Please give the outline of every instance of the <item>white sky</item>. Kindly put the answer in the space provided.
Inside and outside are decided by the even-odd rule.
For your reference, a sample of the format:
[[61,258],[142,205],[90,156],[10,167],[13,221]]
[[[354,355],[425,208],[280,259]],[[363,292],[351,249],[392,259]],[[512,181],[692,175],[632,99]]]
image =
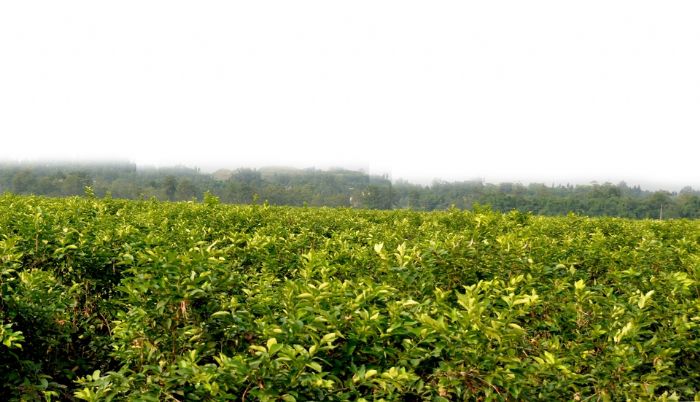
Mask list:
[[0,158],[13,160],[118,158],[149,165],[181,164],[205,168],[273,165],[359,168],[411,180],[484,178],[488,183],[505,180],[555,183],[598,181],[700,185],[700,2],[696,1],[410,1],[142,1],[21,1],[0,2]]

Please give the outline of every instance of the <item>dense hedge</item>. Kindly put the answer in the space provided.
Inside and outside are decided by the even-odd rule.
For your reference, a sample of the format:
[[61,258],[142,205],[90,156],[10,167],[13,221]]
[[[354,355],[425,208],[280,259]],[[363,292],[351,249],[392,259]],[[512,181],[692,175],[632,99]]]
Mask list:
[[202,204],[81,198],[56,199],[4,195],[0,203],[0,399],[165,400],[522,400],[699,399],[700,393],[700,220],[642,221],[574,216],[547,218],[515,212],[503,214],[487,210],[434,212],[378,211],[222,205],[209,195]]

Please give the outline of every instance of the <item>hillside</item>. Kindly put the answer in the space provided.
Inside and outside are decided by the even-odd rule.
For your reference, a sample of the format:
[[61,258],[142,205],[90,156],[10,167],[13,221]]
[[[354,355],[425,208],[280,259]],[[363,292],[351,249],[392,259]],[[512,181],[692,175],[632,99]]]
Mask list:
[[479,181],[453,182],[436,181],[427,186],[401,181],[392,182],[385,176],[374,176],[358,171],[339,169],[324,170],[312,169],[272,168],[227,170],[221,169],[209,174],[194,168],[179,167],[163,168],[146,168],[127,163],[117,164],[0,164],[0,192],[42,195],[57,197],[83,194],[86,187],[91,187],[96,196],[131,199],[153,198],[173,201],[202,200],[206,191],[214,194],[224,203],[239,204],[262,203],[266,201],[272,205],[346,207],[376,209],[444,210],[454,206],[459,209],[471,209],[476,205],[490,205],[494,210],[504,212],[515,210],[543,215],[565,215],[571,212],[582,215],[636,218],[700,218],[700,192],[687,186],[678,192],[645,190],[637,186],[620,183],[593,183],[586,185],[549,186],[542,184],[499,183],[493,184]]

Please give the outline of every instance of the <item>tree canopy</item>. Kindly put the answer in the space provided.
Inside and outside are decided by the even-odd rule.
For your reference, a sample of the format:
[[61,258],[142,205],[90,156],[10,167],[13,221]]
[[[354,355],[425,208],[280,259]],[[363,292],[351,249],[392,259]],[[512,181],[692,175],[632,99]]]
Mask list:
[[617,184],[607,183],[600,184],[547,186],[543,184],[498,183],[494,184],[477,181],[448,182],[436,181],[429,185],[422,185],[401,181],[393,182],[385,176],[376,176],[357,171],[338,169],[328,170],[308,169],[242,168],[234,171],[222,170],[209,174],[194,168],[181,167],[157,168],[141,168],[132,163],[104,164],[0,164],[0,192],[41,195],[57,197],[82,194],[86,186],[92,187],[96,196],[132,199],[147,198],[174,201],[201,200],[207,191],[225,203],[242,204],[267,202],[272,205],[348,207],[372,209],[387,209],[442,210],[450,208],[471,209],[475,205],[489,205],[492,209],[503,212],[514,210],[545,215],[564,215],[570,213],[593,216],[615,216],[633,218],[700,218],[700,192],[687,186],[678,192],[644,190],[637,186],[629,186],[623,182]]

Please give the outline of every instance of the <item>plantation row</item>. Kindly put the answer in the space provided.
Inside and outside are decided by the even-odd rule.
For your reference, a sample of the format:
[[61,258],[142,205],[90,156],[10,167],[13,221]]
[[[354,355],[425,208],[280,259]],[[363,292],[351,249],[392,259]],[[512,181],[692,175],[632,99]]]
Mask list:
[[0,400],[244,400],[248,401],[363,400],[575,400],[700,399],[700,220],[639,221],[611,218],[541,217],[515,212],[503,214],[487,210],[434,212],[382,211],[222,205],[209,195],[202,204],[82,198],[57,199],[3,195],[0,202]]

